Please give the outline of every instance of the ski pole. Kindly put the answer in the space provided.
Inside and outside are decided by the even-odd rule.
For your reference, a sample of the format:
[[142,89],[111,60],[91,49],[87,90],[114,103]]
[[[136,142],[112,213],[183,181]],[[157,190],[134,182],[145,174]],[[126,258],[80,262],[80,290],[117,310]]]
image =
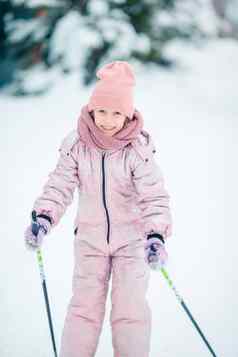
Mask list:
[[203,333],[195,320],[192,315],[181,296],[180,296],[175,287],[167,272],[164,268],[161,268],[161,271],[163,275],[167,281],[169,285],[174,292],[178,301],[179,301],[185,311],[189,317],[195,327],[205,343],[211,353],[213,357],[217,357],[217,356],[209,343],[205,337]]
[[[43,259],[42,255],[41,250],[39,247],[37,250],[37,258],[40,271],[42,286],[44,294],[45,302],[50,330],[52,343],[53,346],[54,356],[57,357],[57,351],[56,347],[52,321],[49,303],[48,295],[47,291],[46,282],[43,264]],[[37,236],[37,234],[39,229],[36,223],[36,213],[34,210],[32,213],[33,227],[33,232],[34,230]]]

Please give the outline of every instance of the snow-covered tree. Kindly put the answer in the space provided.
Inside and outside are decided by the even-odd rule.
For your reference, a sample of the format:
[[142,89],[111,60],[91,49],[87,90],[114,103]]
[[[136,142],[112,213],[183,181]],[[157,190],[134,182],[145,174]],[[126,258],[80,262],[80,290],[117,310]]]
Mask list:
[[1,53],[0,66],[0,88],[6,88],[15,95],[34,94],[42,93],[52,84],[55,73],[60,70],[64,75],[75,69],[81,73],[81,79],[85,85],[90,84],[95,78],[96,69],[106,61],[119,60],[130,60],[142,63],[151,63],[169,67],[173,65],[173,59],[165,57],[165,46],[173,39],[180,38],[185,40],[192,39],[200,36],[201,32],[194,16],[194,12],[198,10],[199,5],[198,0],[92,0],[85,1],[73,0],[31,0],[27,1],[13,0],[1,0],[0,5],[0,49]]

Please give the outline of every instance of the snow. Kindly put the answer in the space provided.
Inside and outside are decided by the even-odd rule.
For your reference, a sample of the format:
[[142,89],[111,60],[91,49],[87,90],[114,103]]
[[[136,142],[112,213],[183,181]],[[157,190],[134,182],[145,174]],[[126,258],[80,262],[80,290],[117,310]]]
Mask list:
[[[137,108],[144,114],[145,128],[152,133],[158,150],[156,158],[164,173],[166,184],[171,197],[171,205],[174,221],[174,232],[167,244],[169,259],[167,270],[174,284],[219,357],[236,357],[238,353],[238,324],[236,310],[238,298],[236,273],[238,268],[237,220],[238,180],[237,160],[238,144],[238,97],[237,92],[238,74],[237,70],[238,56],[238,43],[226,40],[219,40],[197,48],[173,42],[167,52],[177,56],[180,64],[176,70],[168,72],[153,66],[135,66],[137,80],[136,95]],[[40,98],[16,99],[0,96],[1,118],[0,144],[1,148],[1,231],[2,247],[0,255],[1,302],[0,357],[45,357],[53,355],[36,255],[26,250],[23,243],[23,233],[29,222],[32,203],[40,192],[49,172],[54,168],[58,155],[58,148],[63,138],[75,125],[82,105],[86,103],[92,88],[83,88],[79,83],[77,74],[58,78],[57,85],[45,96]],[[151,272],[148,300],[153,310],[153,322],[150,357],[198,357],[206,357],[210,354],[160,272]],[[42,250],[48,290],[58,350],[68,301],[71,296],[71,280],[73,268],[73,223],[77,206],[77,196],[60,223],[45,241]],[[110,305],[110,294],[109,290],[105,320],[96,356],[113,356],[109,321]]]
[[107,14],[109,10],[109,4],[107,2],[100,0],[93,0],[89,2],[88,7],[89,7],[89,11],[92,15],[97,16],[102,16]]

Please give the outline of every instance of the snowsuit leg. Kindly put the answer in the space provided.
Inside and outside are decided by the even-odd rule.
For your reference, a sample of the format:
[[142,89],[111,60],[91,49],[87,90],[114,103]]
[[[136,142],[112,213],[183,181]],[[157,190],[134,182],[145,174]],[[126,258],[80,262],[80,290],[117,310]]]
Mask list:
[[112,257],[112,285],[111,296],[112,308],[110,316],[110,320],[112,331],[112,341],[114,352],[114,357],[149,357],[150,347],[151,325],[151,310],[147,302],[146,295],[149,281],[150,273],[149,267],[144,260],[144,255],[143,240],[139,239],[131,242],[115,251]]
[[100,336],[105,313],[105,306],[108,288],[108,284],[110,277],[110,256],[105,254],[105,252],[80,239],[75,239],[75,263],[73,277],[73,295],[70,301],[67,312],[61,342],[61,346],[60,357],[94,357],[95,355]]

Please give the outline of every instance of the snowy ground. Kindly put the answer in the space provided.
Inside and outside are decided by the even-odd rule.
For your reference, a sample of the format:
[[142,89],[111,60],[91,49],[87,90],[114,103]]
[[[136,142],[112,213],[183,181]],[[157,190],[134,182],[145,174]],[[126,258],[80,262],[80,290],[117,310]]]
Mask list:
[[[199,49],[173,45],[170,50],[184,62],[183,67],[171,73],[149,69],[143,72],[137,71],[137,83],[136,102],[145,119],[145,128],[152,133],[158,149],[157,158],[166,178],[166,185],[171,196],[171,204],[174,220],[174,233],[167,245],[170,258],[167,269],[173,281],[219,357],[238,357],[237,274],[238,265],[237,248],[237,190],[238,175],[237,164],[238,142],[238,74],[237,70],[238,56],[238,43],[219,41]],[[29,221],[29,215],[33,201],[40,192],[49,172],[54,168],[58,155],[58,147],[62,139],[75,125],[81,106],[86,103],[90,90],[79,87],[77,76],[60,80],[56,88],[44,98],[24,100],[0,97],[1,117],[0,143],[1,147],[1,232],[2,248],[0,252],[1,301],[0,306],[1,325],[0,334],[0,357],[47,357],[53,356],[37,262],[35,254],[25,250],[23,243],[23,233]],[[149,304],[157,307],[153,310],[153,326],[150,357],[208,357],[210,354],[162,276],[159,272],[152,272],[148,296]],[[77,196],[62,220],[45,242],[43,250],[44,263],[58,349],[67,305],[71,295],[71,280],[73,265],[73,222],[76,212]],[[109,321],[110,305],[110,294],[109,290],[105,320],[96,357],[113,356]]]

